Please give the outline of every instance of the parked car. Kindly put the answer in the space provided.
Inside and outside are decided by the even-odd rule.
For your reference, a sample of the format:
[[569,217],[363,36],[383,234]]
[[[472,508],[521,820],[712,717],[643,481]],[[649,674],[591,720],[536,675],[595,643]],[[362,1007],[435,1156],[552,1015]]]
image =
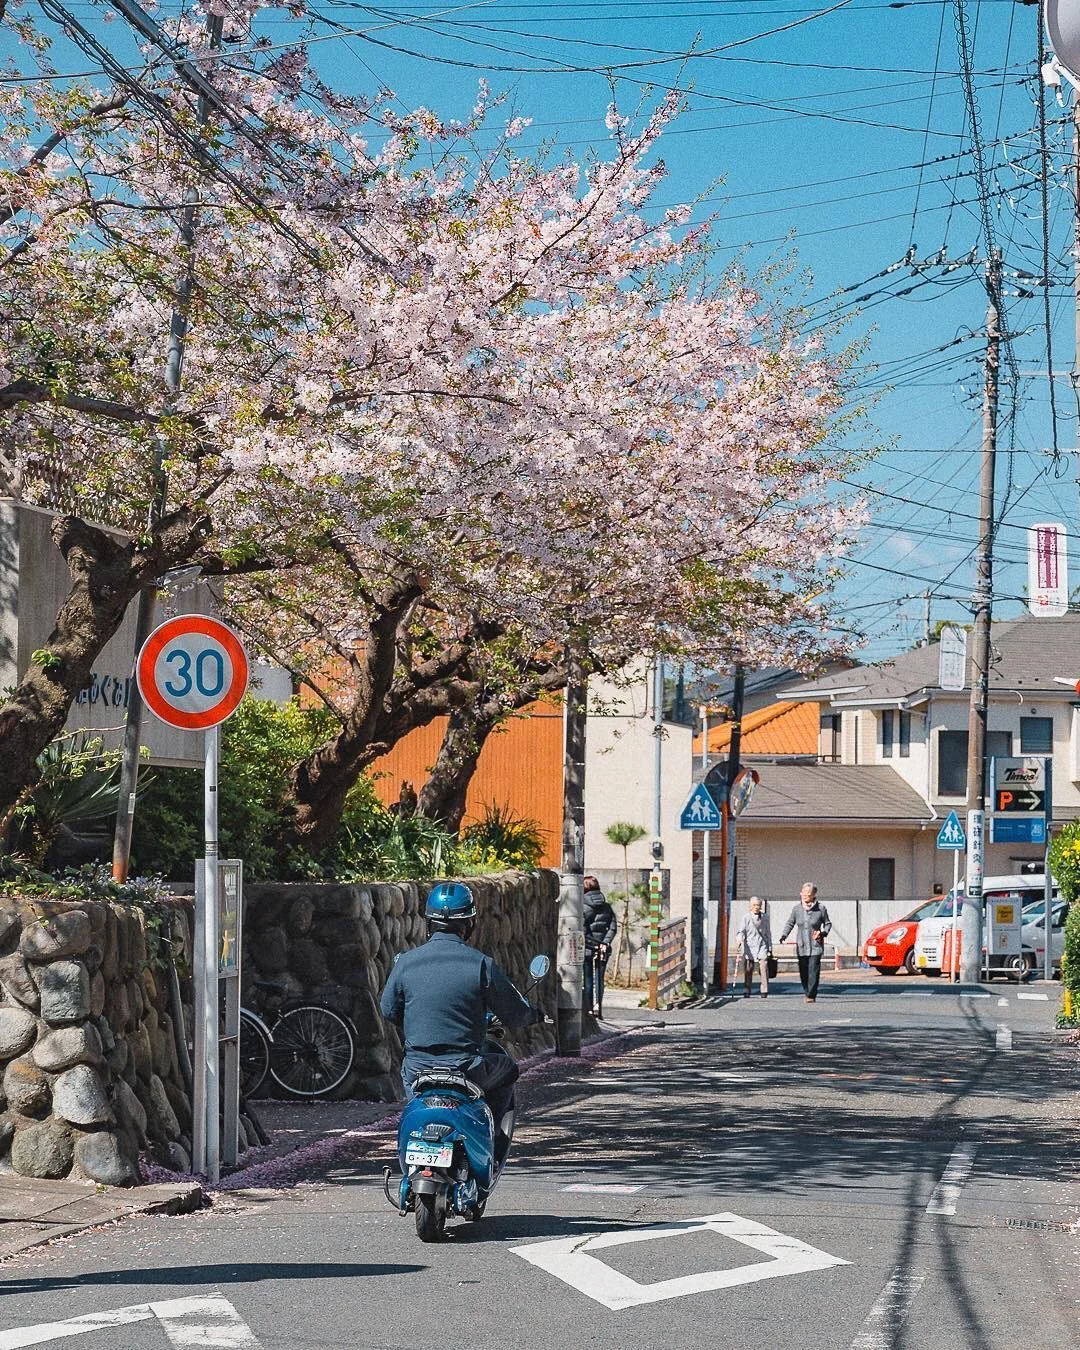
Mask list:
[[[1023,977],[1032,973],[1041,974],[1045,968],[1045,906],[1039,905],[1024,909],[1023,917],[1025,921],[1021,930],[1022,950],[1020,957],[1009,958],[1006,964],[1011,971]],[[1052,973],[1056,975],[1060,970],[1064,947],[1064,928],[1070,906],[1064,902],[1055,902],[1051,910],[1051,949]]]
[[903,967],[909,974],[915,971],[915,941],[919,922],[940,912],[944,899],[939,895],[922,903],[910,912],[899,918],[878,926],[868,934],[863,951],[863,962],[885,975],[894,975]]
[[[941,973],[943,938],[953,922],[953,891],[949,891],[938,913],[920,921],[915,939],[914,954],[915,968],[923,974],[936,979]],[[1026,915],[1029,906],[1037,906],[1044,898],[1044,878],[1036,873],[985,877],[983,888],[983,901],[1017,899]],[[961,922],[964,906],[970,903],[965,897],[962,881],[956,889],[957,921]]]

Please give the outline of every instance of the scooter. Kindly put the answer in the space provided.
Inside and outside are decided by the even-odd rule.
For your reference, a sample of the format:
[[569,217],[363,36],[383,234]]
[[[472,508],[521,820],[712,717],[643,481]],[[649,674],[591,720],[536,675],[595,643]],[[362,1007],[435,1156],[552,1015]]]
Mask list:
[[[413,1209],[417,1234],[422,1242],[436,1242],[442,1237],[448,1216],[455,1215],[474,1222],[481,1219],[504,1166],[513,1132],[513,1117],[509,1118],[506,1147],[496,1161],[496,1123],[480,1089],[458,1070],[431,1068],[418,1075],[414,1085],[415,1096],[404,1108],[398,1129],[398,1159],[401,1172],[396,1198],[391,1191],[391,1167],[384,1167],[384,1194],[402,1217]],[[531,980],[525,997],[550,970],[550,959],[538,954],[529,965]],[[497,1034],[498,1025],[489,1013],[488,1034]]]

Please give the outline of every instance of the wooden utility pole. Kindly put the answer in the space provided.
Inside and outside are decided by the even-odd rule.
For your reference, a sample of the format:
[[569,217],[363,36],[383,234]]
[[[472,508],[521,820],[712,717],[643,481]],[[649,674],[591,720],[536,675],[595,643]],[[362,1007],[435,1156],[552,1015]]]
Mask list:
[[994,248],[987,264],[986,283],[988,296],[980,482],[979,529],[976,582],[973,597],[974,630],[972,648],[967,773],[968,846],[965,892],[967,901],[962,910],[960,978],[966,982],[978,982],[982,967],[984,842],[985,805],[987,781],[986,733],[991,642],[995,473],[1001,332],[1000,321],[1001,252]]
[[585,826],[585,760],[587,713],[587,677],[579,649],[571,642],[566,649],[567,680],[565,713],[564,794],[560,907],[558,925],[558,954],[557,1034],[558,1054],[566,1056],[580,1056],[582,1036],[583,971],[584,949],[583,911],[584,830]]

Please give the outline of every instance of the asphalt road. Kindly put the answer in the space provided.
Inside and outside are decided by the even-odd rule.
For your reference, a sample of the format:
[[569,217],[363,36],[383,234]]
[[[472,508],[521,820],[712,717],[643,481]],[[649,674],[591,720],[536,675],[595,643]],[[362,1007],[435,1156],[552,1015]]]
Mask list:
[[1015,986],[990,986],[988,996],[961,996],[923,979],[880,980],[831,986],[809,1007],[787,982],[771,997],[675,1014],[620,1042],[621,1051],[595,1064],[559,1062],[525,1084],[516,1154],[481,1224],[452,1224],[444,1244],[424,1246],[381,1195],[380,1171],[391,1140],[293,1190],[226,1196],[201,1216],[140,1218],[17,1258],[0,1268],[0,1350],[77,1338],[89,1350],[206,1345],[245,1347],[704,1347],[866,1350],[1080,1347],[1080,1186],[1076,1049],[1050,1038],[1056,996],[1019,998]]

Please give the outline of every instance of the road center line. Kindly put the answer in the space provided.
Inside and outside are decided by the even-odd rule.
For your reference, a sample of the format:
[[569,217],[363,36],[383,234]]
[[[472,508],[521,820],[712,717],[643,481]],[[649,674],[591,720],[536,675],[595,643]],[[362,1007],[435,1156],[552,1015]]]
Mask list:
[[960,1193],[971,1172],[978,1146],[974,1141],[957,1144],[926,1208],[926,1215],[954,1215]]
[[890,1278],[872,1308],[860,1332],[852,1343],[851,1350],[891,1350],[896,1343],[896,1334],[902,1326],[926,1278],[926,1274],[905,1274],[899,1267]]
[[1049,997],[1047,993],[1042,992],[1022,991],[1018,991],[1016,996],[1018,1000],[1045,1001],[1049,1001]]
[[998,1025],[996,1034],[995,1045],[995,1049],[1010,1051],[1013,1049],[1013,1034],[1011,1028],[1006,1024],[1003,1023]]

